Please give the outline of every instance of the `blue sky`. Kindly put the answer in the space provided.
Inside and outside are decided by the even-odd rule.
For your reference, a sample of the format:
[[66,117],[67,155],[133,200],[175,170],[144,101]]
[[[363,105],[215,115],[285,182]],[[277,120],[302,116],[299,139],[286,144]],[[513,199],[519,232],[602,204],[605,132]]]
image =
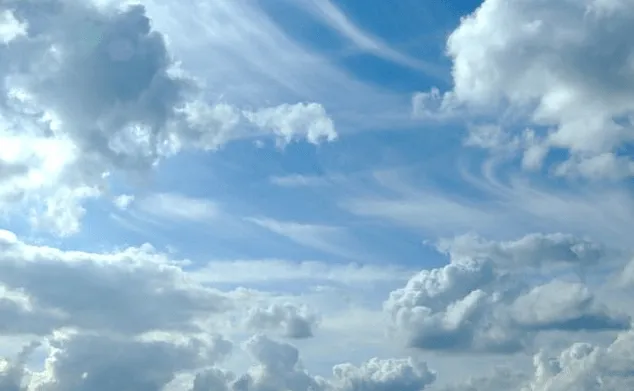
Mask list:
[[634,4],[629,0],[486,0],[482,1],[224,0],[139,1],[109,0],[6,0],[0,12],[0,391],[80,391],[118,388],[153,391],[393,391],[513,391],[618,390],[631,388],[634,378],[615,374],[634,363],[620,353],[634,348],[629,298],[634,288],[634,268],[630,229],[634,216],[632,137],[634,126],[634,46],[625,38],[634,34]]

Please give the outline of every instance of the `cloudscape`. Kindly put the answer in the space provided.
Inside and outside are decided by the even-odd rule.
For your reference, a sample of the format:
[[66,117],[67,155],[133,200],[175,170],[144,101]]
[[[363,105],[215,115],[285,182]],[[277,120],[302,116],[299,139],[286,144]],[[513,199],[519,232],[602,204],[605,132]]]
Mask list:
[[634,389],[634,246],[631,241],[634,218],[634,0],[7,0],[0,2],[0,391],[628,391]]

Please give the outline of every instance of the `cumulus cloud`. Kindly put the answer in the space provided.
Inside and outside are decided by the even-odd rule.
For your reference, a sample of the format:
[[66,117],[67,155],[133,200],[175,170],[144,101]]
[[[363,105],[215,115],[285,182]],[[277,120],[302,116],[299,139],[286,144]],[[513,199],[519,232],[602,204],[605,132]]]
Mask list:
[[559,1],[545,3],[520,0],[509,3],[497,0],[486,0],[469,16],[464,18],[447,40],[447,52],[453,63],[453,89],[450,93],[460,102],[476,110],[506,108],[515,118],[522,117],[544,137],[539,156],[534,156],[533,166],[539,165],[550,148],[567,148],[572,154],[572,158],[557,169],[560,174],[568,173],[594,177],[613,174],[604,167],[610,160],[619,162],[619,177],[631,175],[630,164],[626,156],[618,154],[617,148],[633,138],[631,116],[634,111],[632,90],[634,47],[624,37],[630,36],[633,23],[633,4],[628,1],[601,1],[587,0],[575,2]]
[[[258,334],[243,344],[243,348],[256,363],[249,371],[239,376],[215,366],[232,353],[233,343],[214,333],[209,320],[239,305],[230,295],[205,287],[190,279],[180,267],[148,245],[107,253],[88,253],[27,244],[8,231],[0,231],[0,284],[1,288],[0,317],[3,321],[0,330],[5,335],[28,335],[40,342],[28,346],[16,357],[0,361],[0,389],[10,391],[33,390],[43,391],[112,389],[159,390],[173,382],[180,373],[198,373],[191,386],[193,390],[217,389],[238,390],[265,390],[283,388],[291,390],[350,390],[371,389],[382,390],[398,385],[420,389],[434,381],[435,376],[423,362],[403,359],[371,360],[357,368],[349,363],[336,366],[331,380],[311,375],[303,368],[296,347]],[[312,335],[317,319],[315,313],[302,306],[273,304],[268,306],[252,307],[247,312],[246,325],[252,329],[280,331],[282,335],[291,338],[306,338]],[[46,358],[42,369],[28,365],[34,356]]]
[[630,325],[630,318],[624,315],[612,314],[605,305],[597,303],[594,296],[587,287],[582,284],[554,280],[545,284],[535,287],[525,294],[517,298],[512,305],[513,318],[524,327],[545,330],[553,329],[558,330],[610,330],[627,329]]
[[424,389],[436,380],[436,374],[428,368],[426,363],[412,358],[402,359],[392,359],[382,360],[377,358],[373,358],[358,367],[351,364],[341,364],[334,367],[333,370],[335,382],[342,391],[356,391],[367,390],[386,391],[390,390],[419,391]]
[[533,358],[534,373],[530,374],[523,374],[506,369],[500,369],[488,376],[482,376],[461,384],[454,384],[446,387],[438,388],[444,391],[506,391],[510,390],[525,391],[612,391],[630,389],[634,384],[634,377],[631,370],[633,364],[631,351],[634,347],[634,340],[632,330],[621,333],[608,347],[586,343],[574,343],[554,357],[543,351],[536,354]]
[[255,362],[249,371],[239,376],[233,373],[214,368],[199,373],[193,383],[192,391],[206,390],[210,389],[240,391],[253,390],[260,391],[282,389],[292,391],[308,390],[319,391],[384,391],[396,389],[408,391],[420,391],[435,381],[435,373],[429,369],[424,362],[412,359],[384,359],[373,358],[358,366],[348,363],[333,366],[333,377],[329,379],[312,375],[303,368],[298,350],[292,345],[275,341],[263,335],[255,335],[244,343],[243,347]]
[[256,136],[270,132],[283,143],[304,138],[316,144],[323,140],[332,141],[337,137],[334,124],[320,104],[302,103],[265,108],[246,114],[227,103],[209,103],[204,100],[203,84],[179,69],[161,33],[155,29],[141,4],[121,6],[111,3],[96,5],[89,1],[53,0],[47,2],[11,0],[3,3],[0,58],[0,142],[12,148],[0,152],[0,202],[24,201],[34,226],[64,235],[76,234],[85,211],[83,204],[87,199],[101,196],[108,186],[111,172],[125,176],[149,173],[160,160],[187,149],[213,150],[227,142],[251,135]]
[[323,106],[316,103],[298,103],[293,105],[284,104],[276,107],[263,109],[253,112],[246,111],[244,114],[249,121],[263,129],[267,129],[277,134],[280,138],[281,145],[287,144],[299,137],[305,138],[310,142],[317,145],[322,139],[328,141],[334,141],[337,137],[333,121],[327,114]]
[[283,336],[290,338],[302,339],[313,337],[313,331],[318,321],[317,314],[305,307],[299,307],[289,303],[285,304],[272,304],[266,308],[258,307],[250,308],[244,321],[246,327],[255,330],[264,330],[268,329],[281,330]]
[[231,302],[219,292],[202,286],[188,279],[181,269],[171,264],[168,258],[158,253],[149,245],[106,254],[66,251],[48,247],[31,245],[18,240],[12,233],[4,232],[2,236],[0,262],[0,283],[7,294],[1,301],[1,311],[11,322],[5,322],[1,328],[5,334],[35,334],[46,335],[58,328],[69,327],[98,332],[114,332],[126,334],[136,334],[158,330],[194,331],[198,329],[195,321],[229,309]]
[[176,343],[169,341],[139,341],[126,338],[97,335],[58,332],[47,340],[47,347],[48,352],[43,369],[39,371],[28,370],[23,367],[27,355],[32,354],[33,347],[27,347],[17,359],[6,363],[4,371],[0,373],[0,385],[5,386],[2,390],[12,391],[31,390],[46,391],[67,390],[71,391],[129,389],[153,391],[161,389],[176,377],[177,373],[184,370],[191,370],[220,361],[227,355],[227,342],[220,344],[208,344],[201,340],[192,339]]
[[572,331],[589,330],[620,330],[629,328],[631,320],[628,316],[610,311],[605,305],[597,302],[588,287],[580,283],[571,283],[555,280],[544,283],[539,282],[539,273],[531,275],[517,266],[538,267],[548,262],[578,262],[579,255],[589,255],[590,261],[598,255],[582,250],[592,248],[579,241],[578,252],[571,251],[571,238],[563,236],[542,237],[535,235],[516,242],[494,244],[475,241],[474,252],[460,250],[460,244],[451,254],[450,263],[444,266],[423,270],[411,278],[404,287],[393,291],[383,306],[392,317],[394,331],[403,337],[409,346],[429,350],[496,352],[512,353],[530,347],[537,332],[552,330]]
[[451,239],[441,239],[438,244],[438,249],[443,252],[449,254],[455,259],[472,256],[492,259],[498,266],[510,269],[525,267],[551,267],[560,265],[585,267],[595,266],[600,262],[607,262],[608,251],[601,243],[567,234],[557,233],[549,234],[533,233],[513,241],[491,241],[474,234],[467,234],[458,236]]

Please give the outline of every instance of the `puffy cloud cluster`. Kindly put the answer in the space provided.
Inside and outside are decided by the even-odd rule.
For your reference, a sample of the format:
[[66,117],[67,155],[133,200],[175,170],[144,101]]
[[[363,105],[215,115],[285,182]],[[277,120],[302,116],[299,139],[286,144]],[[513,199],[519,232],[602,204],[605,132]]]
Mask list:
[[615,391],[631,389],[634,384],[633,364],[634,338],[632,331],[628,331],[620,334],[610,345],[606,347],[585,343],[575,343],[554,356],[542,351],[536,354],[533,358],[534,372],[530,375],[523,374],[504,368],[500,368],[490,375],[471,379],[463,383],[457,383],[437,389],[445,391],[593,391]]
[[124,334],[136,334],[158,330],[195,330],[195,321],[229,309],[231,303],[222,293],[190,281],[180,268],[170,264],[169,260],[149,246],[127,249],[117,253],[105,254],[63,251],[54,248],[30,245],[20,241],[10,232],[2,231],[0,246],[0,280],[4,293],[0,300],[2,317],[13,320],[2,324],[3,333],[10,333],[46,335],[56,329],[64,327],[79,328],[96,332],[108,331]]
[[[214,332],[223,319],[242,312],[239,307],[248,306],[246,325],[254,331],[279,330],[288,338],[305,338],[310,336],[317,318],[315,313],[302,306],[273,304],[261,307],[195,282],[178,264],[148,245],[107,253],[68,251],[25,243],[9,231],[0,231],[0,333],[4,336],[20,336],[37,341],[27,346],[15,358],[0,360],[0,391],[102,390],[112,389],[160,391],[183,374],[197,374],[189,387],[195,391],[212,389],[241,390],[388,390],[392,387],[419,390],[434,381],[435,376],[423,362],[410,359],[372,359],[358,367],[348,363],[335,366],[331,380],[311,375],[302,366],[298,350],[290,344],[273,340],[263,334],[257,334],[240,346],[256,364],[240,376],[217,366],[235,350],[232,342]],[[40,370],[39,357],[45,359]]]
[[[214,331],[224,318],[247,312],[242,324],[257,332],[271,330],[290,338],[307,338],[318,317],[305,307],[288,304],[256,305],[251,301],[201,285],[172,260],[147,245],[108,253],[68,251],[25,243],[9,231],[2,231],[0,245],[0,333],[34,339],[14,358],[0,361],[0,391],[24,391],[124,389],[155,390],[169,389],[199,391],[214,389],[232,391],[260,390],[367,391],[438,389],[436,373],[418,358],[369,359],[357,366],[349,363],[335,365],[329,378],[313,375],[304,368],[297,347],[277,341],[258,333],[240,346],[255,364],[243,374],[224,369],[221,362],[235,351],[234,344]],[[567,252],[563,248],[601,248],[579,239],[557,235],[532,235],[514,242],[493,242],[472,237],[455,239],[451,262],[442,267],[425,270],[412,277],[404,288],[394,291],[385,304],[394,317],[396,328],[407,336],[411,346],[431,350],[478,352],[514,352],[528,347],[539,331],[617,330],[629,328],[629,318],[614,313],[597,301],[588,286],[551,279],[547,282],[523,279],[504,268],[505,258],[513,265],[525,263],[536,270],[543,266],[525,254],[544,255],[544,261],[577,264],[588,251]],[[578,343],[555,359],[546,359],[547,351],[536,355],[534,378],[500,371],[497,375],[451,386],[450,390],[515,390],[519,391],[614,390],[632,383],[627,368],[631,365],[632,331],[625,331],[607,348]],[[187,373],[192,380],[175,389],[174,382]],[[478,244],[469,257],[466,244]],[[37,366],[38,358],[44,358],[44,368]]]
[[[182,371],[192,371],[222,360],[232,351],[232,343],[206,327],[205,322],[231,309],[233,304],[225,294],[192,282],[179,267],[148,245],[109,253],[88,253],[27,244],[10,232],[2,231],[0,235],[0,285],[2,293],[0,297],[0,333],[4,336],[17,336],[34,340],[36,344],[30,345],[14,359],[2,362],[0,373],[0,389],[4,391],[35,390],[39,391],[121,389],[160,390]],[[38,358],[44,356],[44,369],[36,370],[41,366]]]
[[271,329],[281,330],[283,336],[290,338],[295,338],[300,339],[313,337],[313,330],[318,322],[318,318],[316,314],[305,307],[299,307],[289,303],[283,304],[277,304],[275,303],[265,308],[261,307],[254,307],[249,310],[245,319],[245,325],[250,329],[262,330]]
[[433,95],[444,102],[449,98],[478,112],[505,109],[507,119],[526,118],[529,125],[538,131],[538,135],[521,143],[527,168],[540,167],[549,149],[564,148],[571,152],[571,157],[554,168],[555,174],[616,179],[633,175],[632,164],[627,155],[619,152],[619,147],[631,142],[634,136],[632,117],[634,110],[634,44],[626,38],[632,35],[634,23],[634,4],[630,1],[604,1],[588,0],[574,1],[486,0],[453,31],[447,40],[447,52],[453,63],[453,76],[454,88],[441,99],[438,91]]
[[573,267],[589,267],[596,266],[601,262],[609,261],[608,250],[601,244],[594,241],[567,234],[558,233],[550,234],[533,233],[513,241],[490,241],[474,234],[468,234],[449,239],[440,239],[438,246],[439,250],[450,255],[454,260],[469,257],[482,257],[491,259],[498,266],[506,269],[529,268],[541,268],[558,266]]
[[563,235],[530,235],[515,242],[493,243],[471,237],[458,238],[452,243],[445,242],[440,248],[447,248],[451,256],[450,263],[441,267],[423,270],[409,280],[405,286],[392,292],[384,307],[392,317],[394,330],[404,338],[409,346],[430,350],[470,351],[513,353],[530,347],[537,332],[550,330],[573,331],[588,330],[592,331],[629,329],[631,323],[629,316],[614,312],[597,300],[589,287],[579,282],[568,282],[540,273],[539,267],[545,264],[561,262],[575,265],[583,261],[597,263],[601,256],[600,248],[588,242]]
[[333,375],[331,379],[310,375],[302,366],[297,349],[288,344],[274,341],[262,335],[255,335],[244,344],[245,349],[256,363],[248,372],[240,376],[216,368],[212,368],[197,375],[191,391],[216,390],[247,391],[281,390],[298,391],[302,390],[325,391],[387,391],[391,390],[420,391],[435,381],[435,373],[429,370],[425,363],[411,359],[390,359],[384,360],[373,358],[358,367],[351,364],[341,364],[333,367]]
[[155,30],[142,5],[124,5],[74,0],[6,0],[0,8],[0,142],[0,205],[23,201],[21,212],[29,213],[34,226],[64,235],[76,233],[85,210],[82,206],[87,199],[98,197],[106,191],[111,173],[125,176],[148,173],[161,159],[190,148],[212,150],[229,141],[248,136],[273,135],[285,143],[293,139],[306,139],[313,143],[337,138],[334,124],[320,104],[301,103],[243,111],[227,103],[213,104],[205,102],[202,85],[178,68],[161,33]]

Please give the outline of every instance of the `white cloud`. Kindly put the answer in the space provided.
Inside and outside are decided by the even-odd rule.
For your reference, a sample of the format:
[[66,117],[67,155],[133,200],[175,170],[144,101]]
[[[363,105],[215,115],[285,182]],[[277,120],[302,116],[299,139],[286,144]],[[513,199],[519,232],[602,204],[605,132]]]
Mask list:
[[260,307],[254,307],[249,310],[245,319],[245,326],[250,329],[260,330],[275,329],[280,329],[284,337],[300,339],[313,337],[313,330],[316,326],[318,322],[318,315],[306,307],[298,307],[289,303],[284,304],[272,304],[266,308]]
[[299,3],[304,7],[310,11],[314,16],[322,20],[336,30],[344,37],[351,41],[363,50],[382,58],[426,73],[431,76],[442,79],[446,78],[446,72],[440,67],[423,60],[411,57],[400,52],[392,48],[385,42],[377,37],[373,36],[356,25],[334,4],[328,0],[313,0]]
[[237,376],[213,366],[224,360],[233,351],[231,341],[214,333],[220,320],[243,314],[244,325],[253,330],[270,330],[291,338],[305,338],[311,335],[318,319],[316,313],[306,307],[293,304],[280,304],[238,296],[204,287],[165,255],[155,252],[149,245],[107,253],[88,253],[27,244],[8,231],[0,231],[2,254],[0,261],[0,285],[3,289],[0,301],[0,317],[4,320],[1,327],[4,334],[31,335],[42,343],[29,346],[17,357],[0,361],[0,384],[7,390],[21,389],[20,383],[34,390],[88,390],[114,387],[121,389],[157,390],[173,383],[180,374],[198,375],[192,386],[197,389],[213,381],[227,389],[267,389],[283,385],[292,390],[300,391],[311,385],[324,390],[355,390],[362,386],[380,390],[391,384],[429,384],[436,378],[423,362],[403,359],[372,359],[358,368],[350,364],[335,366],[333,378],[329,380],[311,375],[302,368],[296,348],[261,335],[252,338],[243,346],[257,364],[243,375]]
[[219,390],[254,390],[261,391],[275,389],[282,389],[292,391],[308,390],[323,391],[331,390],[336,391],[378,391],[396,388],[400,390],[421,390],[435,380],[435,374],[429,370],[424,362],[411,359],[394,359],[382,360],[374,357],[358,367],[348,363],[335,366],[333,370],[333,379],[327,379],[320,376],[313,376],[303,369],[297,349],[291,345],[274,341],[262,335],[257,335],[245,342],[244,347],[256,364],[246,373],[240,376],[215,369],[200,373],[194,381],[194,386],[191,391],[205,390],[212,386]]
[[114,198],[114,202],[115,206],[119,209],[124,210],[128,209],[130,205],[134,202],[135,196],[133,195],[123,194]]
[[314,144],[318,144],[322,139],[326,141],[334,141],[337,137],[333,120],[327,115],[325,110],[322,105],[314,103],[300,103],[293,105],[286,104],[271,108],[262,109],[254,112],[244,112],[245,117],[260,128],[270,130],[279,136],[281,145],[287,144],[299,137],[304,138]]
[[[630,327],[629,316],[612,311],[604,304],[596,301],[594,294],[584,284],[560,281],[537,270],[528,271],[517,267],[517,262],[533,268],[544,263],[566,261],[553,252],[552,244],[547,241],[532,242],[528,251],[522,248],[522,240],[511,246],[507,244],[490,245],[470,254],[463,252],[451,253],[450,263],[442,267],[425,269],[410,279],[404,287],[393,291],[384,306],[392,318],[396,332],[404,336],[406,343],[410,346],[428,350],[447,350],[513,353],[525,349],[530,349],[536,332],[554,330],[570,331],[591,330],[624,330]],[[509,255],[515,255],[515,259],[505,259],[498,249],[507,247]],[[577,247],[583,255],[583,245]],[[516,267],[509,267],[511,262],[516,262]],[[545,283],[539,282],[544,278],[550,280]],[[571,254],[562,254],[570,259]],[[508,269],[499,268],[500,264]],[[580,256],[573,253],[574,258]]]
[[6,316],[15,319],[5,326],[5,332],[13,334],[32,333],[45,335],[60,327],[73,327],[99,332],[140,333],[155,330],[194,330],[198,327],[192,322],[197,319],[205,319],[214,313],[227,310],[232,303],[219,292],[203,287],[191,280],[176,266],[171,266],[168,258],[156,252],[148,245],[108,254],[63,251],[54,248],[30,245],[18,240],[7,233],[2,244],[3,253],[0,257],[0,284],[10,293],[26,295],[25,299],[4,298]]
[[14,14],[9,10],[3,10],[0,14],[0,43],[7,44],[13,40],[17,38],[26,34],[26,26],[15,18]]
[[208,199],[188,197],[184,195],[173,193],[155,193],[137,200],[136,204],[138,209],[150,215],[169,220],[189,222],[208,222],[217,218],[221,212],[219,206],[214,202]]
[[508,370],[501,369],[490,375],[472,379],[468,382],[463,384],[455,384],[440,389],[447,391],[465,391],[470,390],[505,391],[509,390],[528,391],[566,391],[577,390],[581,391],[600,390],[605,391],[630,389],[634,384],[631,368],[633,364],[631,352],[634,346],[632,331],[622,332],[608,347],[599,346],[587,343],[575,343],[562,351],[554,358],[545,352],[540,352],[533,357],[534,373],[529,376]]
[[457,117],[460,113],[458,109],[458,102],[452,93],[441,93],[439,89],[435,87],[428,92],[417,92],[412,97],[412,114],[415,118],[422,119],[448,120]]
[[[594,159],[607,153],[616,152],[618,147],[633,140],[633,126],[629,118],[634,111],[632,88],[634,46],[622,37],[630,36],[633,23],[631,2],[600,2],[589,0],[574,2],[559,1],[549,2],[547,6],[524,0],[508,3],[497,0],[487,0],[471,15],[462,19],[460,25],[448,38],[447,51],[453,62],[454,93],[456,98],[477,110],[506,108],[512,112],[526,114],[527,120],[532,126],[554,128],[545,135],[545,148],[566,148],[573,154],[571,165],[579,159]],[[600,174],[597,169],[584,168],[575,172],[592,178]]]
[[394,359],[382,360],[374,358],[362,364],[359,368],[349,364],[342,364],[334,367],[333,371],[341,390],[350,391],[373,390],[389,390],[418,391],[423,389],[436,380],[436,374],[428,368],[426,363],[411,358],[405,359]]
[[[107,189],[113,174],[125,178],[134,175],[146,175],[163,159],[190,149],[215,150],[229,141],[270,133],[282,143],[303,139],[315,144],[323,140],[331,141],[336,138],[334,123],[319,103],[305,103],[258,106],[253,112],[242,112],[235,104],[215,103],[207,99],[204,80],[195,79],[178,67],[161,32],[156,30],[143,5],[94,4],[75,0],[54,0],[45,7],[33,0],[8,3],[2,14],[4,19],[29,26],[28,34],[13,35],[10,44],[0,46],[0,142],[13,147],[0,153],[0,197],[2,201],[22,201],[36,227],[67,235],[78,231],[84,211],[83,202],[90,197],[99,197]],[[248,129],[251,121],[256,129]]]
[[347,258],[355,259],[357,255],[350,246],[353,241],[351,236],[346,228],[335,226],[302,223],[276,220],[268,218],[248,218],[247,220],[274,233],[285,237],[299,244],[329,253]]
[[450,254],[452,258],[457,259],[468,257],[486,257],[491,259],[500,267],[511,270],[528,267],[533,268],[552,268],[561,264],[567,266],[592,267],[609,261],[609,251],[600,243],[566,234],[557,233],[555,234],[529,234],[517,240],[497,242],[485,239],[473,234],[460,235],[451,239],[441,239],[438,245],[439,250]]
[[[492,365],[491,352],[503,353],[514,371],[501,370],[446,389],[477,391],[613,391],[633,388],[631,310],[626,301],[634,282],[631,239],[634,199],[621,180],[632,176],[632,162],[625,149],[632,140],[634,53],[631,41],[634,4],[630,0],[530,1],[487,0],[449,36],[447,51],[454,65],[452,90],[423,92],[405,96],[362,83],[287,35],[258,2],[200,1],[169,2],[149,0],[134,6],[118,0],[5,0],[0,9],[0,214],[17,233],[39,228],[62,237],[28,240],[0,229],[0,354],[13,350],[0,364],[0,391],[112,390],[227,391],[375,391],[439,389],[465,372]],[[301,139],[313,144],[333,141],[349,130],[397,128],[411,123],[409,108],[417,118],[470,121],[463,145],[486,149],[490,155],[479,175],[442,168],[442,185],[454,185],[451,196],[437,183],[413,184],[414,176],[375,175],[374,192],[363,192],[352,177],[287,175],[286,159],[266,185],[318,187],[329,197],[341,185],[345,209],[388,230],[382,218],[414,230],[450,257],[444,266],[422,259],[415,272],[399,264],[403,255],[396,247],[389,264],[355,264],[269,260],[221,260],[211,251],[209,264],[174,259],[146,245],[101,251],[102,212],[118,208],[117,215],[178,225],[184,238],[203,221],[226,222],[227,212],[213,200],[188,196],[194,189],[131,189],[138,196],[110,193],[129,188],[128,180],[153,176],[166,158],[195,151],[185,159],[220,150],[230,141],[271,138],[282,147]],[[251,217],[249,222],[298,244],[346,259],[371,258],[350,230],[326,220],[319,224]],[[383,59],[433,73],[428,64],[398,52],[329,2],[312,1],[301,4],[345,39]],[[64,237],[80,232],[84,215],[95,212],[88,221],[99,226],[99,238],[87,230],[71,241]],[[578,179],[550,187],[544,173]],[[556,345],[569,340],[587,340],[551,357]],[[534,373],[520,373],[527,356],[541,349],[534,359]],[[291,339],[311,356],[302,358],[296,346],[274,340],[271,335]],[[347,149],[333,165],[348,168]],[[518,163],[526,171],[521,174],[502,165]],[[441,173],[425,165],[425,179]],[[453,371],[432,371],[441,361]],[[589,185],[585,179],[613,181]],[[319,377],[315,367],[333,372]],[[247,333],[257,333],[240,346]],[[350,142],[356,149],[370,144]],[[471,121],[487,113],[486,121]]]
[[[542,181],[531,181],[531,178],[499,170],[501,161],[494,159],[486,162],[478,175],[463,169],[455,174],[457,183],[464,186],[449,194],[436,183],[415,184],[420,182],[413,173],[389,172],[384,174],[387,178],[377,181],[381,191],[358,191],[354,197],[348,196],[339,202],[340,206],[348,212],[381,221],[386,220],[395,224],[420,230],[425,235],[432,238],[453,236],[471,232],[500,239],[507,239],[512,236],[522,236],[535,231],[564,232],[608,244],[615,247],[629,248],[631,243],[627,235],[630,220],[634,218],[634,199],[628,190],[617,186],[596,186],[583,183],[566,187],[545,186]],[[475,193],[479,197],[470,197]]]

